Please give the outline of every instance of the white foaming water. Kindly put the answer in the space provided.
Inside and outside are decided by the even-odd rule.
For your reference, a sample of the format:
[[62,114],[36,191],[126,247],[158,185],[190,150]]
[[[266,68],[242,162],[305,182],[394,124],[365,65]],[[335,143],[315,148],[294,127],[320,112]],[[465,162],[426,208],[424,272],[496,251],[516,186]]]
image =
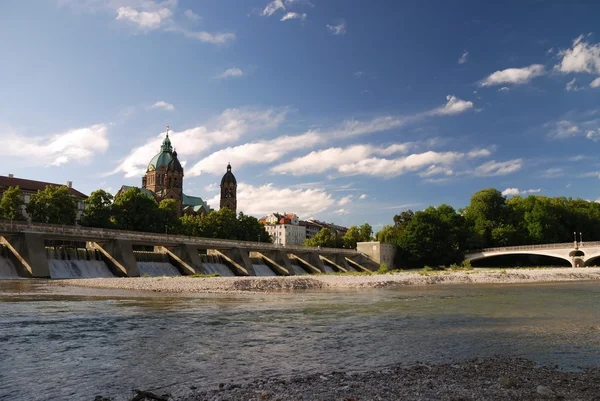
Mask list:
[[252,264],[253,267],[256,274],[256,276],[276,276],[276,275],[267,265],[261,264]]
[[48,264],[49,262],[50,277],[53,279],[88,278],[114,277],[104,262],[95,260],[69,260],[49,259]]
[[177,268],[171,264],[167,262],[152,262],[138,261],[137,266],[141,277],[146,276],[152,277],[169,276],[180,276],[181,274]]
[[16,279],[20,278],[20,277],[16,268],[10,259],[2,258],[0,258],[0,279]]
[[295,264],[292,264],[293,271],[294,271],[296,275],[305,275],[309,273],[300,266]]
[[218,263],[203,263],[204,268],[207,274],[218,274],[221,276],[228,276],[233,277],[234,275],[231,271],[226,265]]
[[324,269],[325,273],[334,273],[334,271],[330,266],[324,265]]

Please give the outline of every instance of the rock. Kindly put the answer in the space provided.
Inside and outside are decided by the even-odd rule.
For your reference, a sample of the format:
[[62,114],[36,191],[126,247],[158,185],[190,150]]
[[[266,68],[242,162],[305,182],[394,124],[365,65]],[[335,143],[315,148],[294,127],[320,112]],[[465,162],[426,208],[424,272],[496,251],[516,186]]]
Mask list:
[[265,400],[269,399],[271,394],[267,391],[264,391],[260,393],[258,398],[260,399],[258,400]]
[[504,376],[500,376],[498,380],[499,383],[502,387],[507,388],[512,388],[516,387],[516,382],[511,378]]
[[552,389],[548,387],[542,385],[538,385],[536,391],[539,394],[548,397],[550,397],[554,395],[554,393]]

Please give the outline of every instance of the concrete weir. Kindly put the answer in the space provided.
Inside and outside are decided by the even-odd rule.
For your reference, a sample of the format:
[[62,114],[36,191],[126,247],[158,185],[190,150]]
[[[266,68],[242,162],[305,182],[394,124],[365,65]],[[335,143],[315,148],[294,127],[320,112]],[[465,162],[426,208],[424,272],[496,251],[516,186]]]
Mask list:
[[55,274],[58,267],[65,274],[79,274],[83,278],[106,273],[115,276],[138,277],[142,275],[170,275],[217,274],[228,276],[278,275],[283,276],[359,270],[376,270],[379,264],[355,250],[296,246],[281,246],[277,244],[193,237],[69,226],[61,226],[0,221],[0,241],[7,266],[16,271],[20,277],[48,278],[52,276],[50,263]]

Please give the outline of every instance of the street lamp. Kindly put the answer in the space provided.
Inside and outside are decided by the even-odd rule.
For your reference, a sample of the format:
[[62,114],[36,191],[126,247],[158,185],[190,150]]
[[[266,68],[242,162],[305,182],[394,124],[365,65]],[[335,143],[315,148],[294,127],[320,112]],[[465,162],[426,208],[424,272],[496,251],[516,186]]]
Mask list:
[[580,232],[580,246],[583,246],[582,232]]
[[575,248],[577,248],[577,245],[576,232],[574,232],[574,240]]

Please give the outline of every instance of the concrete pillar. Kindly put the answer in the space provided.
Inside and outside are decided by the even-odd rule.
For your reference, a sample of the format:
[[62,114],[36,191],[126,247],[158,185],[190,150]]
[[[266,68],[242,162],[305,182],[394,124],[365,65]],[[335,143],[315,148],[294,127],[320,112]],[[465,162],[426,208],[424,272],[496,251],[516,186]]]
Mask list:
[[50,277],[49,265],[45,250],[44,239],[41,234],[31,233],[21,233],[23,234],[6,237],[2,237],[2,243],[7,246],[13,256],[11,259],[19,271],[20,274],[25,277],[46,278]]
[[325,273],[325,270],[323,262],[320,258],[318,254],[315,252],[306,251],[308,252],[295,252],[291,254],[293,258],[297,259],[300,263],[301,267],[308,267],[311,273]]
[[369,272],[377,270],[379,267],[376,263],[370,260],[362,255],[353,255],[347,256],[345,258],[349,265],[354,267],[360,270]]
[[339,265],[347,271],[352,271],[352,270],[349,266],[347,261],[343,253],[337,253],[339,254],[331,255],[330,257],[335,263]]
[[286,275],[295,275],[292,265],[287,255],[284,251],[280,250],[268,250],[270,251],[265,251],[255,252],[266,261],[265,262],[271,269],[275,269],[280,273]]
[[240,275],[244,275],[255,276],[256,274],[253,268],[252,263],[249,256],[249,252],[243,249],[239,248],[232,248],[230,249],[222,249],[214,250],[215,253],[221,256],[229,267],[234,269],[234,273],[236,270]]
[[344,265],[342,265],[338,264],[335,260],[335,255],[328,255],[326,256],[320,255],[320,257],[324,263],[328,265],[334,269],[340,272],[348,272],[350,269],[347,268],[347,263],[344,258]]
[[130,277],[139,277],[140,275],[137,265],[131,242],[127,240],[119,239],[116,239],[102,243],[93,242],[89,245],[98,250],[103,254],[105,262],[114,272],[124,274]]
[[[155,252],[166,253],[169,258],[169,262],[177,268],[182,275],[191,275],[203,272],[202,266],[197,249],[188,245],[186,246],[171,247],[155,246]],[[197,264],[196,266],[190,261],[195,260]]]

